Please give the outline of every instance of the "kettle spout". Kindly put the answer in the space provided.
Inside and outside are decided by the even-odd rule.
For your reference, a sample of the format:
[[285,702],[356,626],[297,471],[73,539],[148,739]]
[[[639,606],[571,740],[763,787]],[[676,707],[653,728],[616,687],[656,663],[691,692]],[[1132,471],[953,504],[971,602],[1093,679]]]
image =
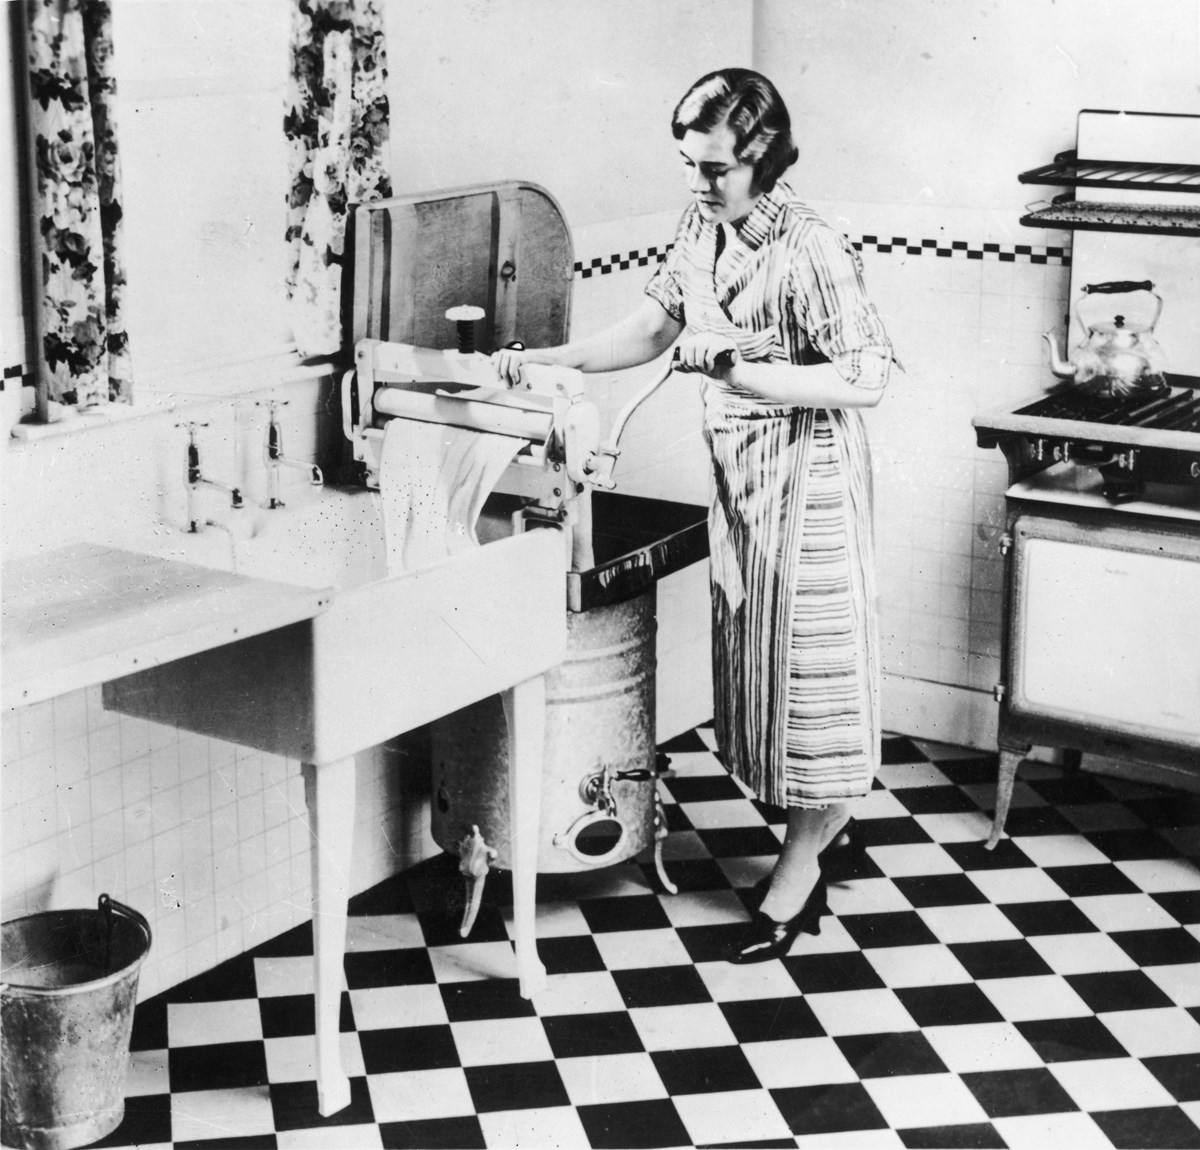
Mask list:
[[1061,357],[1058,346],[1051,333],[1047,332],[1042,334],[1049,350],[1050,364],[1051,370],[1055,376],[1065,379],[1074,378],[1076,374],[1076,366]]

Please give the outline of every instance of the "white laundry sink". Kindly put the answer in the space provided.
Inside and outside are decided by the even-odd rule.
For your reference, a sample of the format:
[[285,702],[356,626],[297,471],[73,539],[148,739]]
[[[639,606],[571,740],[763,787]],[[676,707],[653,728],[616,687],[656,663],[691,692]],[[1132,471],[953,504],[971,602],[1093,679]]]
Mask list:
[[349,1084],[338,1054],[338,1025],[354,813],[354,754],[496,693],[504,699],[509,719],[511,804],[521,814],[524,829],[516,837],[526,849],[513,863],[516,964],[522,993],[530,998],[546,982],[533,935],[537,839],[545,719],[543,673],[560,663],[566,650],[566,544],[557,529],[538,529],[492,542],[425,568],[389,576],[378,497],[369,491],[325,489],[312,503],[270,515],[253,538],[231,542],[231,567],[239,578],[325,589],[311,617],[113,680],[103,686],[108,708],[302,761],[312,837],[319,1107],[327,1115],[350,1103]]

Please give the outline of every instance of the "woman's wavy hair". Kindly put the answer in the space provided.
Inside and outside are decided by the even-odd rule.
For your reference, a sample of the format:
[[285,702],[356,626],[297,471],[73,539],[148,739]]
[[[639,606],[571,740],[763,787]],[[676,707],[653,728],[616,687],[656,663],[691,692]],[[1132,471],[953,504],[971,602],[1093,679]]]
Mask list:
[[722,124],[727,124],[735,136],[734,154],[741,163],[751,163],[754,168],[754,186],[760,192],[769,192],[786,169],[798,159],[798,150],[792,137],[789,113],[778,89],[764,76],[747,68],[724,68],[707,74],[694,83],[677,105],[672,118],[672,134],[678,141],[689,131],[708,132]]

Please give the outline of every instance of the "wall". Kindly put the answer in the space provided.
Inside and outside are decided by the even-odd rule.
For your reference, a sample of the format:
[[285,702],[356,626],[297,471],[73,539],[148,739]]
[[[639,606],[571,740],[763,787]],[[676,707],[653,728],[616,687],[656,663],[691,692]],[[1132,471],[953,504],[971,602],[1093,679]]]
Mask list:
[[[223,531],[210,528],[199,541],[183,538],[185,422],[196,422],[206,472],[244,487],[251,505],[263,499],[264,400],[287,400],[282,416],[289,454],[328,462],[340,442],[340,414],[328,380],[282,356],[274,238],[281,235],[283,172],[271,134],[281,105],[285,0],[118,0],[118,52],[131,239],[131,299],[141,337],[134,344],[140,396],[136,409],[111,422],[89,416],[5,446],[1,519],[6,560],[81,539],[141,548],[150,537],[163,552],[211,559],[227,547]],[[156,944],[139,990],[151,995],[309,917],[308,833],[298,763],[103,711],[97,688],[6,712],[3,718],[3,918],[54,906],[91,905],[102,890],[143,910],[151,919]],[[391,4],[395,183],[400,192],[518,176],[542,182],[563,200],[581,260],[669,240],[680,199],[666,118],[692,75],[750,50],[750,6],[710,2],[679,5],[680,27],[662,11],[622,0],[600,13],[549,4]],[[403,769],[423,759],[419,738],[398,740],[360,757],[353,885],[359,890],[430,852],[419,772]],[[660,736],[708,718],[706,592],[702,565],[659,588]],[[614,296],[614,277],[580,269],[575,282],[576,331],[602,325],[641,290],[629,278]],[[4,372],[17,382],[29,374],[18,270],[7,260],[0,290]],[[0,92],[0,159],[16,158],[15,99]],[[0,243],[18,250],[20,220],[8,196],[0,197]],[[239,531],[245,525],[218,499],[205,504],[206,515]],[[656,488],[642,476],[640,490],[686,498],[697,483]],[[597,395],[609,408],[622,398],[620,385],[598,380]],[[569,60],[573,84],[541,63]],[[624,464],[629,478],[646,470],[635,457]],[[11,179],[17,165],[0,163],[0,180]]]
[[764,0],[756,6],[756,62],[782,88],[798,122],[801,154],[793,182],[862,247],[869,287],[883,311],[908,373],[870,416],[877,466],[877,516],[886,665],[885,722],[894,729],[992,747],[995,708],[988,693],[999,678],[1000,559],[997,549],[1006,474],[1000,453],[976,449],[970,417],[1037,394],[1050,382],[1040,332],[1064,330],[1072,236],[1018,225],[1024,205],[1060,191],[1019,184],[1016,176],[1074,145],[1076,113],[1086,107],[1200,113],[1200,7],[1191,0],[974,0],[901,0],[884,8],[865,0],[819,6],[819,18],[800,20],[790,0]]

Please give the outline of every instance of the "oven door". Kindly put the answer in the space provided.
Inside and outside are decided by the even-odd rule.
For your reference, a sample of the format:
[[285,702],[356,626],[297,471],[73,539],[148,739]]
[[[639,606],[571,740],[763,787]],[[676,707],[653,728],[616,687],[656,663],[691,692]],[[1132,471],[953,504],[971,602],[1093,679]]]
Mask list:
[[1088,729],[1115,749],[1136,750],[1145,743],[1200,752],[1200,541],[1190,523],[1188,533],[1111,523],[1087,523],[1023,514],[1012,525],[1008,708],[1013,716]]

